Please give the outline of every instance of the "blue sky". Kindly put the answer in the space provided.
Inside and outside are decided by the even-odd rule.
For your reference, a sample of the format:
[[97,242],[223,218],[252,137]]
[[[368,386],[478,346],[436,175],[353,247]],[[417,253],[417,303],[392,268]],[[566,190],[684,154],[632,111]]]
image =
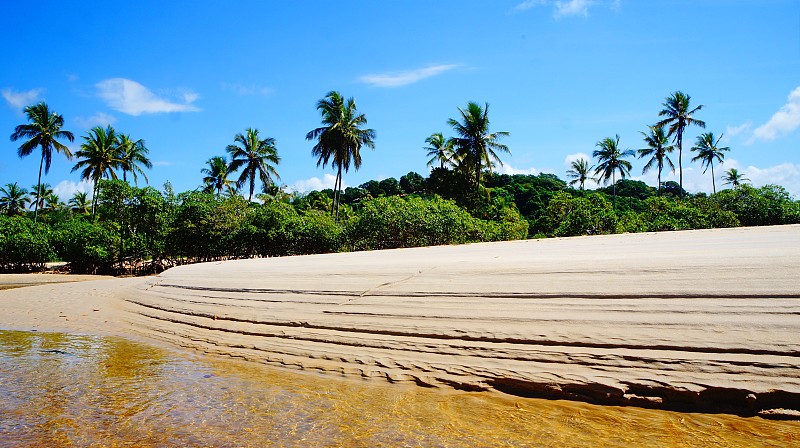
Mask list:
[[[708,129],[690,128],[684,139],[684,184],[689,191],[711,191],[711,176],[690,160],[689,148],[701,132],[725,133],[723,142],[732,148],[724,168],[737,167],[756,185],[775,183],[785,185],[796,198],[800,195],[800,3],[795,0],[635,0],[353,1],[237,1],[41,2],[35,10],[23,2],[5,2],[0,25],[0,49],[4,67],[0,74],[0,131],[9,136],[25,119],[21,109],[42,99],[65,118],[65,128],[75,133],[74,151],[92,126],[111,124],[119,131],[145,140],[155,167],[146,174],[159,190],[168,179],[178,192],[197,188],[206,159],[219,154],[248,126],[276,139],[281,183],[296,191],[333,185],[333,170],[318,168],[305,134],[321,122],[314,104],[332,89],[353,98],[377,134],[375,151],[364,149],[362,169],[345,174],[344,184],[354,187],[368,180],[402,176],[411,170],[427,174],[424,141],[432,132],[450,133],[446,122],[470,101],[489,103],[492,130],[511,132],[503,141],[512,151],[498,171],[510,173],[554,173],[563,179],[569,162],[594,150],[596,141],[619,134],[623,148],[642,148],[641,131],[654,122],[666,96],[678,89],[691,95],[693,105],[705,105],[696,117],[706,121]],[[15,181],[28,188],[36,182],[39,154],[19,159],[16,144],[7,138],[0,146],[0,185]],[[46,179],[65,200],[76,190],[90,190],[71,169],[74,163],[58,155]],[[633,160],[632,176],[655,185],[655,171],[642,176],[643,160]]]

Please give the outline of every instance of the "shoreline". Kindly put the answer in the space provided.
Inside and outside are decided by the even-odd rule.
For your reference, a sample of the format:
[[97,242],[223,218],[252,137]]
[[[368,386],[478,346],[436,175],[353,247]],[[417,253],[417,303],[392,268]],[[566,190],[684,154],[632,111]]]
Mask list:
[[158,276],[44,285],[0,291],[0,328],[123,336],[166,342],[175,346],[272,365],[345,376],[471,391],[495,391],[513,395],[676,410],[797,418],[800,409],[800,301],[800,225],[547,239],[205,263],[175,267]]

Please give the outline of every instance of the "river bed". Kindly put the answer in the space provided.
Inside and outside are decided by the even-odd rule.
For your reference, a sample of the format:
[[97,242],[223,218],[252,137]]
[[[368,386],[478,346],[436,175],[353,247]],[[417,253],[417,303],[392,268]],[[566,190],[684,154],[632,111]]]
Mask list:
[[517,398],[495,393],[469,393],[349,379],[259,365],[237,360],[181,352],[120,338],[32,332],[0,331],[0,447],[104,446],[174,447],[205,446],[223,447],[256,446],[432,446],[436,447],[465,446],[643,446],[685,447],[712,446],[788,446],[800,443],[800,422],[767,420],[726,415],[690,414],[626,407],[597,406],[584,403]]

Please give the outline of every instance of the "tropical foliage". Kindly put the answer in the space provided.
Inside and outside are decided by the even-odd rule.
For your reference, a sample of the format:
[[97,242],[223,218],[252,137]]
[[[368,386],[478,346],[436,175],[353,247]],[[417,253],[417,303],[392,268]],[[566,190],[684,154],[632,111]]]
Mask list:
[[705,129],[706,123],[693,117],[695,113],[703,108],[702,104],[692,109],[690,105],[691,97],[681,91],[677,91],[668,96],[663,104],[664,108],[659,112],[659,116],[665,117],[656,124],[657,127],[661,127],[668,126],[669,134],[673,136],[678,149],[679,175],[679,186],[682,192],[683,190],[682,149],[683,137],[685,130],[688,126],[695,125]]
[[465,172],[472,172],[474,176],[473,181],[478,190],[481,185],[481,175],[485,169],[491,172],[496,162],[502,164],[497,152],[510,153],[508,147],[498,142],[501,137],[508,136],[508,132],[502,131],[489,133],[490,123],[488,115],[489,107],[487,102],[483,108],[475,102],[468,102],[466,109],[458,109],[461,116],[459,120],[450,118],[447,123],[452,127],[456,134],[452,142],[459,165],[463,167]]
[[249,201],[252,201],[257,177],[265,188],[269,188],[273,183],[273,179],[281,179],[276,170],[276,165],[280,162],[274,138],[268,137],[261,139],[257,129],[249,128],[242,134],[237,134],[234,138],[235,144],[227,146],[226,150],[230,155],[232,160],[229,166],[229,172],[234,172],[243,169],[236,183],[238,189],[249,184]]
[[[74,138],[72,133],[62,129],[64,122],[63,116],[51,111],[46,103],[42,102],[25,108],[24,112],[28,119],[29,123],[16,126],[11,136],[12,141],[25,140],[18,149],[18,156],[22,158],[28,156],[38,147],[41,151],[41,157],[37,185],[41,185],[42,169],[46,175],[51,167],[53,151],[59,152],[69,159],[73,156],[68,147],[58,141],[62,139],[72,142]],[[39,201],[35,202],[34,221],[38,218]]]
[[352,164],[355,170],[359,169],[362,162],[360,149],[364,146],[374,148],[375,131],[371,129],[363,129],[367,122],[366,115],[358,113],[354,99],[349,97],[346,101],[338,91],[332,91],[317,103],[317,109],[322,115],[322,126],[314,129],[306,134],[306,139],[318,141],[312,149],[312,154],[317,160],[317,166],[325,166],[330,162],[337,171],[334,189],[333,208],[332,212],[337,222],[339,216],[340,192],[342,188],[342,169],[347,172]]

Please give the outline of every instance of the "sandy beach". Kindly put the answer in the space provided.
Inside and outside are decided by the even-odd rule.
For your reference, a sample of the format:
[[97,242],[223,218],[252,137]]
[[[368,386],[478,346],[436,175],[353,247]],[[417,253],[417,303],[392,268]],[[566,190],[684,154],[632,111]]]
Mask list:
[[562,398],[598,403],[747,415],[800,412],[800,225],[583,237],[206,263],[176,267],[156,277],[99,280],[34,286],[0,291],[0,329],[71,332],[153,339],[196,350],[292,368],[471,391],[484,390],[529,397]]

